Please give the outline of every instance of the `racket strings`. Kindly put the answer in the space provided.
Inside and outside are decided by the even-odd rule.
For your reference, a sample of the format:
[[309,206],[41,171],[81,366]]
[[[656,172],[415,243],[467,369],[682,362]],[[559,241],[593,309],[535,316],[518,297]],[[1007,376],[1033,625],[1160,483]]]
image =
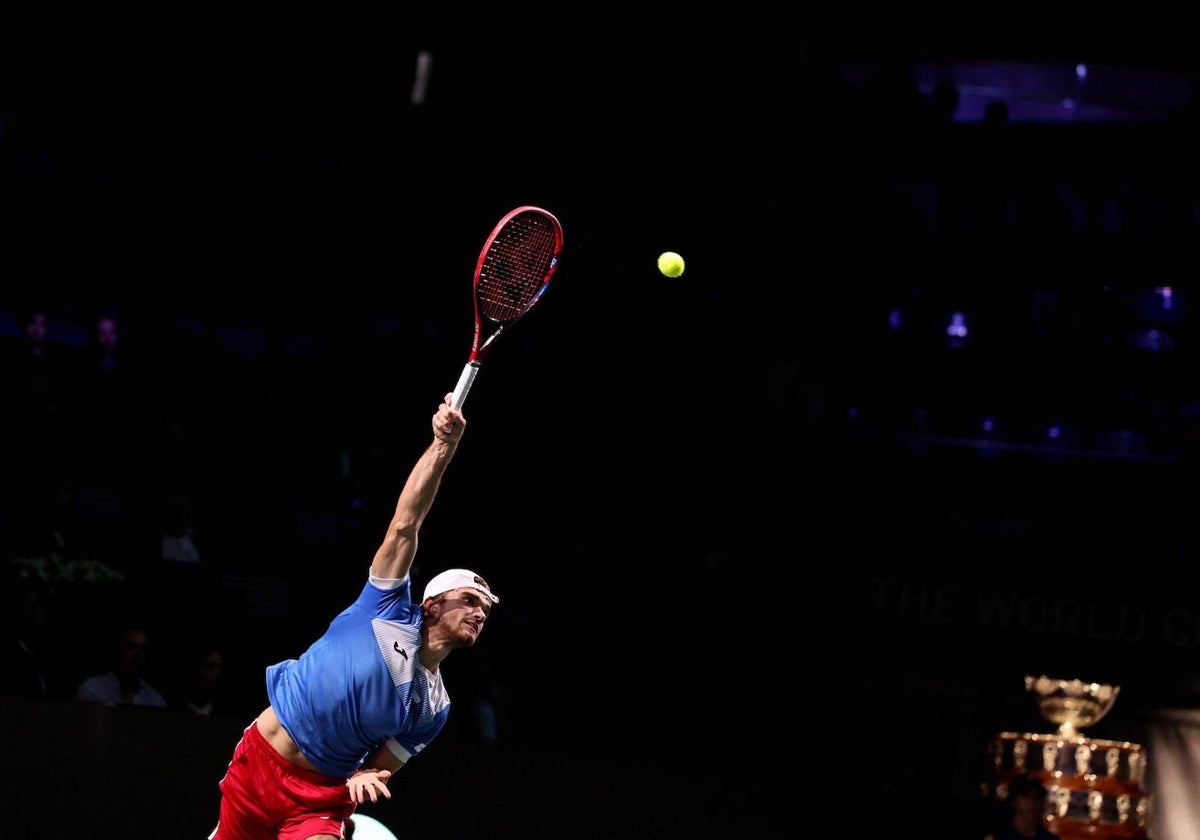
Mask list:
[[552,221],[539,214],[530,213],[515,216],[494,236],[481,264],[475,292],[480,314],[493,321],[504,322],[518,318],[538,299],[554,267],[559,247],[558,233]]

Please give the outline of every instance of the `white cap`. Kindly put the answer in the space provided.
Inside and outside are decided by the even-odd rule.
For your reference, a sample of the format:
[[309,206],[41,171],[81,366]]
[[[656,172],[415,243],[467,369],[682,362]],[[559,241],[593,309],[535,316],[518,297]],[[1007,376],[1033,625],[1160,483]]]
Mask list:
[[423,600],[453,590],[461,588],[473,588],[479,590],[489,597],[492,603],[499,603],[499,598],[491,592],[489,585],[482,577],[468,569],[449,569],[438,574],[429,581],[424,590]]

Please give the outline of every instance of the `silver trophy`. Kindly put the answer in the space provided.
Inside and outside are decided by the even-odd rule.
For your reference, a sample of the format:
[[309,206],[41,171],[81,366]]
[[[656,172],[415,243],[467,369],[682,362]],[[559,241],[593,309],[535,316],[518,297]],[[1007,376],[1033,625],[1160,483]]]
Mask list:
[[989,748],[991,774],[985,789],[998,799],[1007,799],[1009,784],[1021,776],[1032,775],[1048,790],[1044,823],[1063,840],[1122,838],[1141,840],[1146,837],[1152,797],[1145,789],[1146,755],[1141,744],[1092,738],[1085,735],[1081,730],[1100,721],[1111,709],[1119,693],[1119,686],[1072,679],[1059,679],[1043,676],[1025,676],[1026,691],[1032,696],[1042,717],[1057,728],[1053,733],[1000,732],[993,738]]

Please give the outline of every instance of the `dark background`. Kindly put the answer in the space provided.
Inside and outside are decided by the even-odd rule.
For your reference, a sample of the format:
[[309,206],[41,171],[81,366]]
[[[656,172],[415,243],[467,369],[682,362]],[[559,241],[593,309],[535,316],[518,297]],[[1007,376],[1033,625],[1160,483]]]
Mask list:
[[[846,830],[891,828],[916,798],[942,815],[945,837],[982,834],[986,739],[998,730],[1049,731],[1023,689],[1027,673],[1121,684],[1120,699],[1095,735],[1136,739],[1145,714],[1191,704],[1200,621],[1186,574],[1198,551],[1191,522],[1196,184],[1191,55],[1168,21],[1087,35],[1054,25],[1017,33],[993,24],[934,39],[924,21],[797,20],[754,13],[691,20],[687,42],[665,48],[648,22],[590,10],[493,12],[469,26],[433,15],[333,10],[273,15],[236,9],[105,11],[51,7],[7,15],[1,86],[4,332],[16,342],[20,311],[46,307],[56,343],[82,354],[96,312],[116,312],[137,382],[102,441],[80,433],[101,409],[75,396],[64,442],[38,461],[15,439],[8,457],[32,469],[10,485],[3,522],[14,562],[42,550],[26,531],[60,498],[38,463],[71,485],[79,528],[67,551],[143,580],[159,499],[181,488],[191,496],[211,588],[156,629],[170,641],[173,620],[204,623],[222,636],[247,716],[263,705],[262,667],[300,652],[354,595],[438,400],[454,386],[470,346],[470,276],[486,232],[512,206],[540,204],[563,220],[567,249],[541,305],[495,347],[465,406],[471,427],[424,533],[416,582],[451,564],[480,570],[503,598],[481,643],[446,667],[457,708],[445,736],[407,770],[384,814],[401,836],[756,837],[832,812],[854,814]],[[143,592],[59,579],[69,626],[142,604]],[[470,702],[496,689],[500,739],[481,745]],[[418,51],[434,56],[426,101],[409,101]],[[681,279],[660,277],[653,259],[669,248],[688,260]],[[972,333],[956,344],[943,331],[951,312],[967,312]],[[938,114],[937,83],[956,85],[960,110]],[[982,110],[996,99],[1010,106],[1007,124],[988,125]],[[1090,87],[1071,87],[1077,61],[1093,65]]]

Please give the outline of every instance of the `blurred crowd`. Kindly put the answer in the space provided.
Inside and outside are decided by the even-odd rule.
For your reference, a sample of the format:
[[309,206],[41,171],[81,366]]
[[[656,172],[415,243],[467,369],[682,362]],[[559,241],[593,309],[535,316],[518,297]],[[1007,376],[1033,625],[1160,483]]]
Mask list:
[[4,338],[2,361],[6,398],[0,430],[6,467],[0,515],[4,569],[4,659],[0,669],[0,686],[5,694],[25,697],[170,707],[203,714],[243,712],[225,688],[223,651],[228,641],[219,584],[200,547],[191,499],[198,488],[186,472],[182,408],[163,381],[124,347],[119,313],[95,312],[82,342],[64,341],[56,310],[33,308],[13,314],[18,333]]

